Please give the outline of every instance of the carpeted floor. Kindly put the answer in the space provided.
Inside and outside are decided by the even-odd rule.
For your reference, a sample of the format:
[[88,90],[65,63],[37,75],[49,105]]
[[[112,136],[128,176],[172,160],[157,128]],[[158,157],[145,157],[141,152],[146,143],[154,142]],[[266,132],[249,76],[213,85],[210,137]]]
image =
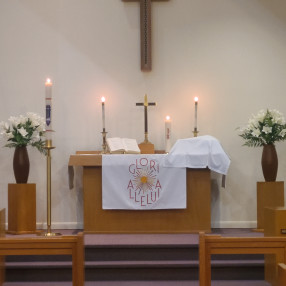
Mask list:
[[[161,247],[165,245],[180,245],[180,246],[193,244],[198,245],[198,234],[85,234],[84,239],[85,245],[95,245],[100,246],[115,245],[119,245],[124,247],[140,245],[160,245]],[[193,281],[188,280],[180,281],[163,281],[158,281],[86,281],[84,286],[186,286],[199,286],[199,282],[195,280]],[[259,237],[263,236],[263,233],[253,231],[250,229],[212,229],[212,234],[220,234],[223,236],[246,237]],[[249,281],[241,280],[213,280],[211,286],[270,286],[270,284],[264,281],[248,280]],[[72,282],[7,282],[2,285],[5,286],[72,286]],[[79,230],[61,230],[60,232],[64,235],[76,234]]]
[[[85,282],[85,286],[199,286],[199,281],[147,281],[143,282],[137,281],[125,281],[103,282],[99,281],[93,282],[89,282]],[[270,284],[264,281],[247,281],[243,280],[237,281],[231,281],[228,280],[224,281],[212,281],[212,286],[271,286]],[[40,282],[33,282],[25,283],[13,282],[15,283],[9,282],[11,283],[4,283],[4,286],[72,286],[71,282],[44,282],[38,283]]]

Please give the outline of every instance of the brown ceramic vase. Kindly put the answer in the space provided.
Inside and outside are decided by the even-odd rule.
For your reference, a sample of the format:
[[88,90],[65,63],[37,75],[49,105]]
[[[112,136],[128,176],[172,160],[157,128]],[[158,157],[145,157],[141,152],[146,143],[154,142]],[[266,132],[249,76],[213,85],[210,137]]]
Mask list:
[[266,182],[271,182],[276,181],[277,172],[278,168],[278,159],[276,149],[274,144],[267,144],[263,146],[263,149],[261,162],[263,174]]
[[15,179],[17,184],[20,184],[27,183],[29,174],[30,165],[29,158],[26,146],[22,146],[20,147],[16,147],[15,150],[13,160],[13,167]]

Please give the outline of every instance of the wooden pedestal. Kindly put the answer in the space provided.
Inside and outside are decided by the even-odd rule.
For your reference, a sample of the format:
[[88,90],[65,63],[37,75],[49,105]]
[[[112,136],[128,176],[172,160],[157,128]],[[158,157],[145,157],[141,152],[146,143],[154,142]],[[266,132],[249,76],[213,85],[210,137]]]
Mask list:
[[264,208],[267,207],[283,207],[284,205],[284,183],[285,182],[282,181],[278,182],[257,182],[257,229],[263,231],[264,227]]
[[35,233],[36,231],[36,184],[9,184],[8,187],[8,233],[14,234]]

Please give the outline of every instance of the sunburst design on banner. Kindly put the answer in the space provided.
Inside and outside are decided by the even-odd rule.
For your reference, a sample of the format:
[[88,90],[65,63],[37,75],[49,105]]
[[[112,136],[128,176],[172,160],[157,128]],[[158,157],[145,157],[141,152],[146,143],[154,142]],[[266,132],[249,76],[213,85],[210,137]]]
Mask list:
[[156,178],[156,174],[155,176],[152,171],[145,169],[139,169],[141,170],[137,170],[135,176],[134,174],[134,179],[133,181],[136,187],[136,189],[140,189],[140,192],[142,189],[143,193],[144,193],[149,190],[152,190],[153,185],[154,186]]

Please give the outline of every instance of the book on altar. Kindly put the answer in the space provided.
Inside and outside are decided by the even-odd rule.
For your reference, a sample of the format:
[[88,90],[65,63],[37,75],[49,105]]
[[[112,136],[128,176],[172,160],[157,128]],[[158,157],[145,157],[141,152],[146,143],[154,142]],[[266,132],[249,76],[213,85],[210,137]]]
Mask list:
[[130,154],[140,154],[141,152],[138,146],[136,139],[124,138],[115,137],[113,138],[107,138],[106,140],[109,151],[112,154],[123,154],[121,153]]

